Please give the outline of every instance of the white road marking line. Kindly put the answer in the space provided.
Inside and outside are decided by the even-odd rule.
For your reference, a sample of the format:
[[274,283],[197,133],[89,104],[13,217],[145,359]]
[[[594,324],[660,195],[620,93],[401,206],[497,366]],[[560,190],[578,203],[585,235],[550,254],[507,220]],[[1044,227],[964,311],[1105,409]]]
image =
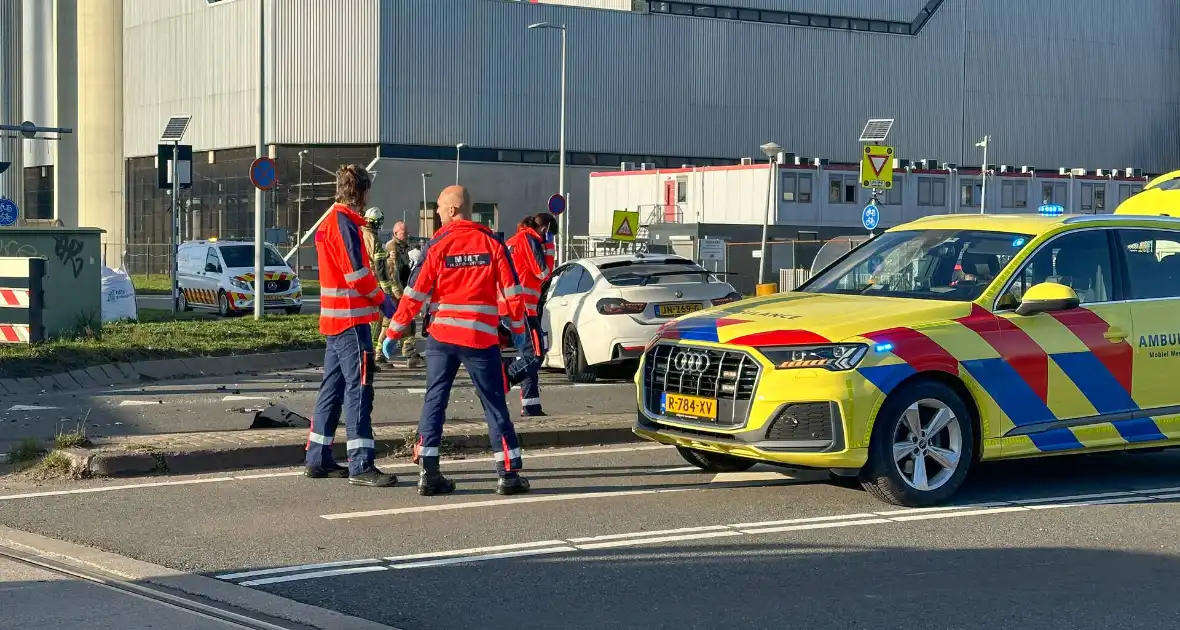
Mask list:
[[852,520],[866,518],[872,518],[877,515],[871,513],[859,513],[853,514],[800,518],[774,521],[732,524],[728,527],[739,529],[757,528],[784,525],[841,520]]
[[240,401],[259,400],[269,400],[269,398],[264,396],[251,396],[229,395],[222,398],[222,402]]
[[1131,496],[1118,498],[1104,499],[1059,503],[1044,503],[1027,506],[1031,510],[1038,510],[1089,506],[1132,503],[1146,503],[1156,499],[1158,497],[1140,496]]
[[698,467],[694,466],[688,466],[686,467],[679,467],[659,470],[654,472],[659,473],[689,472],[697,472],[704,473],[704,471]]
[[1051,502],[1056,503],[1114,497],[1122,497],[1134,494],[1128,491],[1118,491],[1112,492],[1087,494],[1058,497],[1025,499],[1018,502],[1021,504],[1032,504],[1047,503]]
[[716,474],[710,483],[723,483],[753,481],[786,481],[795,480],[795,478],[788,474],[774,471],[766,472],[740,472],[722,473]]
[[467,555],[478,555],[490,552],[498,552],[539,547],[548,547],[566,545],[566,541],[558,540],[543,541],[502,545],[436,552],[427,552],[423,553],[390,557],[383,558],[384,560],[396,563],[407,561]]
[[1167,488],[1163,488],[1142,490],[1138,490],[1132,491],[1136,494],[1145,494],[1168,493],[1173,493],[1180,492],[1180,487],[1169,487]]
[[507,499],[428,505],[400,508],[321,515],[320,518],[328,520],[338,520],[428,512],[444,511],[485,507],[495,507],[518,504],[577,500],[681,492],[696,488],[678,488],[676,489],[662,489],[594,492],[590,493],[558,494],[534,496]]
[[668,535],[695,532],[718,531],[731,529],[726,525],[714,525],[712,526],[690,527],[676,529],[620,534],[603,535],[590,537],[572,538],[567,541],[571,543],[589,543],[598,541],[622,539],[627,538],[637,538]]
[[124,400],[119,403],[119,407],[136,406],[140,406],[157,405],[162,404],[158,401],[136,400]]
[[1153,495],[1149,498],[1157,500],[1161,500],[1180,499],[1180,493],[1168,493],[1170,494]]
[[408,394],[425,394],[427,390],[424,388],[406,388],[405,392]]
[[968,516],[976,516],[1014,512],[1029,511],[1030,507],[1018,506],[990,508],[975,510],[943,512],[894,517],[888,520],[896,522],[903,522],[949,518],[956,518]]
[[547,548],[516,551],[476,556],[469,556],[427,561],[404,563],[389,565],[394,569],[407,569],[433,567],[482,561],[547,554],[576,552],[576,548],[565,546],[557,546]]
[[996,502],[962,505],[919,508],[901,509],[897,510],[877,512],[875,514],[879,516],[889,517],[936,512],[956,511],[1005,506],[1011,505],[1011,502],[1001,501]]
[[189,480],[147,483],[64,490],[39,492],[0,496],[0,500],[9,500],[81,494],[87,494],[132,489],[157,487],[178,486],[233,481],[233,477],[218,477]]
[[387,566],[380,565],[374,566],[367,566],[321,571],[309,573],[303,573],[291,575],[239,582],[238,585],[243,586],[256,586],[269,584],[291,582],[324,577],[389,570]]
[[758,529],[742,529],[741,533],[750,535],[787,532],[834,528],[846,527],[860,525],[886,524],[893,522],[889,519],[874,518],[876,519],[835,521],[831,522],[824,522]]
[[728,530],[724,531],[707,532],[692,534],[620,540],[594,543],[578,544],[577,548],[581,550],[591,550],[669,542],[737,536],[743,535],[737,531]]
[[[69,494],[78,494],[170,486],[175,486],[240,480],[239,481],[302,476],[303,470],[295,471],[209,477],[161,482],[153,482],[71,490],[49,491],[8,495],[0,495],[0,501],[8,500],[58,496]],[[670,448],[662,445],[611,448],[579,451],[566,451],[534,453],[527,454],[529,458],[550,458],[643,451]],[[442,462],[451,464],[490,462],[495,461],[494,457],[463,459],[446,459]],[[397,469],[418,469],[416,464],[391,464],[382,466]]]
[[370,564],[379,564],[381,561],[377,559],[365,559],[361,560],[349,560],[276,568],[217,575],[216,578],[224,580],[232,580],[236,579],[281,573],[288,573],[300,571],[322,569]]
[[60,409],[59,407],[32,405],[19,405],[14,405],[5,411],[11,412],[20,411],[34,411],[55,410]]

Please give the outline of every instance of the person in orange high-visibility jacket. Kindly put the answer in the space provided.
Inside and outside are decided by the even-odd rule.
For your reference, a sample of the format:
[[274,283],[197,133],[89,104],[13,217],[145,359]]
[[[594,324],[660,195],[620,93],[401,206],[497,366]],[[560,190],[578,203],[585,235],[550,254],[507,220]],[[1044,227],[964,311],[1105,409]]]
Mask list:
[[448,399],[459,366],[463,364],[472,379],[484,410],[499,478],[496,492],[506,495],[529,491],[529,482],[519,475],[522,460],[519,442],[506,406],[504,378],[497,326],[499,322],[498,298],[504,296],[512,336],[521,356],[536,359],[536,350],[526,329],[526,308],[524,295],[504,244],[487,228],[471,221],[471,198],[464,186],[447,186],[438,197],[437,210],[442,226],[423,250],[420,264],[415,268],[381,346],[387,357],[397,352],[395,341],[407,331],[411,322],[429,298],[432,312],[428,331],[426,389],[414,457],[421,464],[418,493],[425,496],[454,492],[455,484],[439,471],[439,450]]
[[[541,233],[545,228],[538,229],[538,216],[527,216],[519,222],[517,233],[507,240],[506,244],[523,289],[532,340],[539,356],[544,356],[545,347],[540,336],[542,332],[538,312],[542,284],[549,274],[546,267],[545,241]],[[530,361],[524,364],[523,377],[520,382],[522,417],[544,416],[540,394],[538,371],[541,361]],[[506,301],[500,300],[500,316],[505,319],[508,315]],[[512,364],[506,359],[505,371],[509,372]]]
[[542,236],[544,241],[545,263],[546,274],[550,274],[554,271],[555,265],[555,238],[558,232],[558,222],[556,217],[550,213],[541,213],[533,216],[533,222],[538,233]]
[[[392,317],[396,308],[392,299],[380,290],[360,233],[365,220],[360,213],[367,202],[372,180],[363,166],[350,165],[338,169],[336,199],[315,235],[320,285],[320,330],[327,338],[323,377],[312,416],[306,451],[306,476],[316,478],[347,476],[353,485],[384,487],[396,484],[396,476],[382,472],[374,466],[375,450],[371,420],[374,393],[372,379],[376,367],[371,327],[381,316]],[[343,412],[346,421],[349,467],[335,464],[332,451],[335,432]]]

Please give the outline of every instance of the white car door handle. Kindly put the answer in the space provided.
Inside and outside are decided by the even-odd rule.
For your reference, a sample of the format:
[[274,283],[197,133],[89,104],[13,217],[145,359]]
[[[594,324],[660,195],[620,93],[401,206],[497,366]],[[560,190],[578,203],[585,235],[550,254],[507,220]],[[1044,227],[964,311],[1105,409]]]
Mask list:
[[566,306],[568,305],[568,301],[566,300],[562,300],[557,303],[561,306]]

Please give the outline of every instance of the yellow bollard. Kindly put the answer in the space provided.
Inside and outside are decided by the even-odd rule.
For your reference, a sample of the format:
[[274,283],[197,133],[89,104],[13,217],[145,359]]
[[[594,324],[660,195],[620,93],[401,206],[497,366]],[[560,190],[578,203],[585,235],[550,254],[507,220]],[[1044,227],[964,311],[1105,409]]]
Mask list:
[[774,294],[778,292],[778,288],[777,283],[764,283],[762,284],[758,284],[756,288],[756,296],[765,296]]

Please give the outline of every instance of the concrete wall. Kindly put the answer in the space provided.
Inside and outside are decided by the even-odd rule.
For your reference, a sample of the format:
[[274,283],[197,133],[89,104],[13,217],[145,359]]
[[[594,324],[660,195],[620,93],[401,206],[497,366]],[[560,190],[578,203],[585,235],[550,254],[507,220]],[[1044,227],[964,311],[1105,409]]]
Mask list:
[[[78,127],[76,131],[78,145],[78,226],[99,228],[105,231],[103,242],[124,243],[126,219],[124,164],[124,118],[120,115],[124,110],[123,78],[124,72],[123,23],[123,0],[89,0],[78,6],[77,19]],[[161,56],[157,50],[152,56]]]

